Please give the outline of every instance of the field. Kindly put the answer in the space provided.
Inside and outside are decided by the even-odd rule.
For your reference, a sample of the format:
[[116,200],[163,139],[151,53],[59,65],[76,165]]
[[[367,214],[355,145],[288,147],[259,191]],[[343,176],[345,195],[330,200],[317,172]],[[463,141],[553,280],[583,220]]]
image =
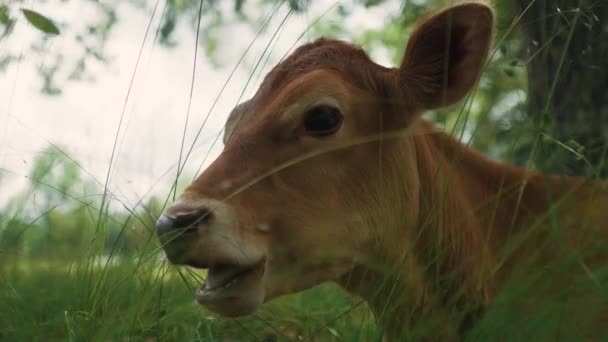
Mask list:
[[[22,202],[14,204],[12,218],[8,209],[0,218],[0,331],[0,339],[7,341],[44,340],[163,340],[240,341],[305,340],[370,340],[379,334],[364,303],[347,295],[335,286],[324,285],[301,294],[281,298],[268,305],[257,315],[242,319],[222,319],[206,311],[195,302],[194,291],[204,280],[204,273],[168,265],[153,233],[154,216],[151,212],[137,213],[121,212],[111,214],[100,226],[95,225],[97,214],[90,203],[75,205],[68,211],[51,210],[40,217],[25,221]],[[29,193],[44,193],[45,186]],[[154,212],[154,201],[147,207]],[[51,197],[56,194],[54,190],[47,194]],[[70,203],[67,198],[60,203]]]
[[[106,218],[96,225],[97,214],[92,203],[74,205],[68,210],[50,210],[42,216],[28,220],[17,214],[25,205],[14,203],[12,217],[5,214],[0,224],[0,328],[0,340],[10,341],[41,340],[99,341],[116,340],[283,341],[380,341],[382,335],[365,303],[328,282],[299,294],[282,297],[267,304],[254,316],[236,319],[219,318],[195,303],[194,292],[204,279],[204,272],[168,265],[152,231],[153,220],[160,204],[152,201],[144,206],[148,210],[139,212],[108,212]],[[528,283],[516,281],[502,293],[481,321],[475,325],[467,340],[474,341],[501,340],[552,340],[557,336],[568,341],[578,340],[592,329],[605,329],[594,324],[598,309],[605,307],[608,296],[605,279],[608,274],[608,267],[593,270],[592,274],[584,272],[578,267],[577,284],[564,284],[559,295],[548,302],[539,292],[529,292]],[[578,261],[577,256],[570,255],[540,271],[538,275],[550,279]],[[524,314],[513,305],[523,300],[527,306]],[[426,331],[423,321],[417,328],[421,334]],[[580,289],[586,289],[592,296],[580,295]],[[44,188],[37,188],[38,195],[45,194]],[[410,337],[416,340],[416,329]]]
[[236,320],[220,319],[200,308],[194,301],[193,291],[174,270],[154,264],[147,266],[138,265],[134,262],[122,262],[111,266],[97,265],[91,270],[86,262],[66,261],[64,265],[59,262],[42,259],[2,266],[1,290],[0,339],[8,341],[47,340],[140,340],[257,341],[292,340],[312,341],[317,340],[373,340],[376,332],[369,314],[361,303],[348,297],[332,286],[323,286],[304,293],[274,302],[254,317]]

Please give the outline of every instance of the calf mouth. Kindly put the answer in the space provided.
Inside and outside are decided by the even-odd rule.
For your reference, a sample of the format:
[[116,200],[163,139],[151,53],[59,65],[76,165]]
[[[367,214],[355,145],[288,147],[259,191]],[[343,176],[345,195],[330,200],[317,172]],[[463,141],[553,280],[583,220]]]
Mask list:
[[262,282],[266,267],[266,260],[264,258],[255,263],[247,265],[231,264],[226,263],[211,265],[207,266],[207,278],[196,291],[196,298],[198,303],[214,312],[224,316],[233,317],[245,315],[253,313],[264,300],[264,290]]

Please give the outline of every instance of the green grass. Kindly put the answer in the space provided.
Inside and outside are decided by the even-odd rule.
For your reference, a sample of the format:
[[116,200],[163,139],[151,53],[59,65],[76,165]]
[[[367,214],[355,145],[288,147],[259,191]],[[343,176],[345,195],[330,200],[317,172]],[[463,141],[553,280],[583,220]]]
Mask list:
[[208,341],[227,340],[310,340],[370,340],[379,334],[365,305],[358,300],[350,297],[332,285],[324,285],[299,294],[278,299],[267,305],[257,315],[240,319],[222,319],[206,311],[195,303],[194,290],[189,288],[174,268],[156,264],[138,266],[136,262],[125,260],[108,267],[104,272],[102,267],[88,269],[86,261],[51,261],[43,259],[20,260],[9,265],[3,264],[0,269],[0,339],[7,341],[43,340],[196,340]]
[[[131,257],[124,256],[114,257],[114,262],[92,259],[75,248],[75,255],[58,257],[35,257],[3,253],[4,258],[0,259],[0,341],[46,341],[50,340],[91,341],[125,340],[164,341],[188,340],[208,341],[380,341],[382,336],[364,302],[348,295],[333,284],[325,284],[298,294],[282,297],[264,305],[256,315],[237,319],[220,318],[196,304],[194,295],[197,279],[202,276],[166,264],[154,251]],[[608,328],[596,324],[600,310],[608,305],[608,290],[605,286],[608,273],[607,267],[596,270],[594,279],[580,271],[575,283],[560,284],[549,300],[544,295],[565,270],[576,270],[576,258],[566,258],[558,263],[540,271],[548,286],[537,287],[532,293],[528,287],[529,282],[515,281],[499,294],[491,308],[475,327],[467,340],[474,341],[502,340],[515,341],[525,340],[544,341],[559,339],[569,341],[584,340],[585,335],[604,330],[605,341],[608,337]]]

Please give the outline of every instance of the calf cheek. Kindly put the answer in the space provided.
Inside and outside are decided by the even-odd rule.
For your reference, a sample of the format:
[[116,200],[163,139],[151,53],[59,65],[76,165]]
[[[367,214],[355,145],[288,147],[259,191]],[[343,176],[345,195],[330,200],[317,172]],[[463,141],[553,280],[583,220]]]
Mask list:
[[289,228],[280,231],[276,236],[276,252],[285,262],[286,267],[300,266],[306,268],[313,265],[331,264],[335,258],[342,260],[353,255],[353,250],[357,245],[358,236],[354,234],[344,225],[341,213],[329,209],[325,211],[321,210],[309,215],[295,216],[291,218]]

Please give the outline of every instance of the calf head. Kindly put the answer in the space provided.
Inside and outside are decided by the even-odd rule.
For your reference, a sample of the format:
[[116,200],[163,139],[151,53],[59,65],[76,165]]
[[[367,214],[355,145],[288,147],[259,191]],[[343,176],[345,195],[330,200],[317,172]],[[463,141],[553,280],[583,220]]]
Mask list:
[[235,316],[253,313],[262,303],[280,295],[296,292],[323,282],[342,278],[355,268],[382,254],[383,247],[394,242],[394,234],[414,227],[418,213],[418,180],[415,151],[407,148],[408,131],[424,110],[452,104],[461,99],[474,85],[486,59],[493,33],[493,14],[491,8],[479,3],[466,3],[447,8],[422,20],[412,33],[401,65],[397,68],[386,68],[373,63],[359,47],[339,41],[322,39],[300,47],[267,75],[255,96],[235,108],[226,122],[223,152],[194,182],[158,220],[157,232],[170,262],[208,269],[207,281],[197,291],[198,302],[221,315]]

